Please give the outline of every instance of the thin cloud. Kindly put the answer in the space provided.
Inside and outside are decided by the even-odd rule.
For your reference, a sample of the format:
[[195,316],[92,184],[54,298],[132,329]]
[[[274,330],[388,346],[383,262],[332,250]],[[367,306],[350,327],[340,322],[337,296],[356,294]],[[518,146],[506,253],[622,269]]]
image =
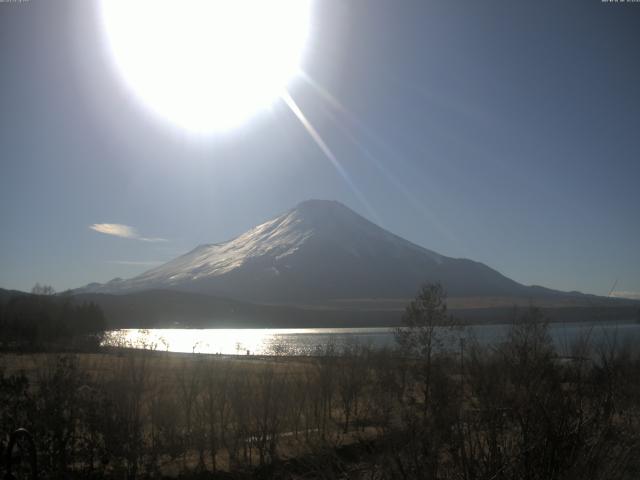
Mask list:
[[139,234],[134,227],[121,224],[100,223],[90,225],[89,228],[97,232],[118,237],[148,242],[165,242],[168,240],[161,238],[154,238],[144,237]]
[[629,299],[640,300],[640,292],[622,291],[615,291],[611,292],[610,297],[623,298]]
[[121,224],[113,224],[104,223],[100,224],[92,224],[89,228],[97,232],[120,237],[125,238],[137,238],[137,234],[133,228],[129,226]]

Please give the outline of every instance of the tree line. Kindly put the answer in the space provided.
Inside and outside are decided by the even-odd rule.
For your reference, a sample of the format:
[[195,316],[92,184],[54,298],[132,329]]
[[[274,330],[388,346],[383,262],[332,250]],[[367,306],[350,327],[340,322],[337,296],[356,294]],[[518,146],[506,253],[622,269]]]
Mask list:
[[0,302],[0,347],[7,349],[35,350],[64,345],[79,347],[98,348],[107,326],[103,313],[99,306],[91,302],[78,303],[67,295],[56,295],[54,290],[49,286],[35,285],[31,294],[13,295],[4,302]]

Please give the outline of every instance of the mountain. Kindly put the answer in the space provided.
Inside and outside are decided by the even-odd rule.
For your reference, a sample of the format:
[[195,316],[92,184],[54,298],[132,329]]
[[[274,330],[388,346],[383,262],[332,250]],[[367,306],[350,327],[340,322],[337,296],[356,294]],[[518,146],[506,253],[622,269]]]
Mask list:
[[524,297],[531,298],[581,295],[564,293],[539,287],[530,287],[517,283],[484,264],[470,260],[447,257],[412,243],[383,229],[336,201],[309,200],[227,242],[203,245],[165,264],[130,279],[115,279],[105,284],[90,284],[74,293],[124,294],[152,290],[169,290],[227,297],[247,302],[300,305],[360,299],[404,299],[413,297],[422,282],[440,281],[451,297]]

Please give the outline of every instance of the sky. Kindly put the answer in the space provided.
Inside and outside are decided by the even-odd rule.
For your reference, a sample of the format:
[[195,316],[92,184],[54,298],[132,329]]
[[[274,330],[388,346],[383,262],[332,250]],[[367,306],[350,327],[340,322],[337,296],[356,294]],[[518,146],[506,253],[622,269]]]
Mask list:
[[464,0],[324,0],[313,3],[310,33],[299,75],[289,83],[288,92],[336,158],[332,163],[283,100],[277,100],[233,130],[196,136],[150,113],[123,81],[110,56],[96,2],[86,0],[0,2],[0,288],[28,290],[37,282],[50,284],[59,291],[117,277],[129,278],[202,244],[225,241],[311,198],[336,199],[383,227],[411,241],[445,255],[481,261],[520,283],[598,294],[640,295],[640,3],[608,3],[597,0],[562,1]]

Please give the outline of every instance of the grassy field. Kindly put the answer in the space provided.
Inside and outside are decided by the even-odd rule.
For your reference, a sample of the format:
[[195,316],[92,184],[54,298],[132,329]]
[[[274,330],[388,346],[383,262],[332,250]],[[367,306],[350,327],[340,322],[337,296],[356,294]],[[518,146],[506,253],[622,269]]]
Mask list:
[[32,381],[37,382],[40,374],[55,365],[61,356],[70,355],[78,360],[79,368],[94,378],[109,375],[123,370],[131,361],[130,356],[143,356],[149,364],[151,378],[170,384],[175,381],[179,373],[203,363],[212,364],[228,364],[232,361],[234,370],[238,372],[249,371],[259,366],[270,365],[277,369],[285,369],[289,371],[301,370],[309,367],[311,359],[307,357],[284,357],[262,356],[232,355],[215,355],[180,353],[157,351],[147,351],[141,352],[134,349],[106,349],[102,352],[90,353],[77,353],[69,354],[50,352],[24,353],[5,352],[0,354],[0,369],[7,375],[23,373]]
[[[277,458],[281,461],[304,457],[315,448],[316,437],[320,432],[320,426],[305,426],[291,417],[292,389],[299,395],[317,373],[318,359],[303,357],[273,357],[185,354],[166,352],[115,349],[98,353],[61,354],[57,353],[0,354],[0,369],[6,378],[23,376],[29,381],[28,396],[37,397],[44,390],[50,393],[53,384],[62,390],[53,396],[63,396],[79,410],[86,408],[77,394],[84,391],[99,391],[119,408],[127,410],[121,419],[132,423],[140,432],[132,434],[141,442],[149,442],[146,446],[147,454],[153,455],[157,472],[169,476],[204,470],[231,471],[266,465],[266,456]],[[238,409],[234,415],[247,417],[240,426],[237,419],[221,420],[229,430],[231,448],[225,440],[206,456],[203,434],[194,423],[203,421],[208,407],[209,420],[218,415],[224,417],[226,409],[233,410],[232,402]],[[375,430],[363,426],[345,431],[323,425],[322,442],[329,446],[342,446],[375,436]],[[177,440],[174,452],[160,452],[156,436],[158,429],[169,429],[165,443]],[[336,422],[340,414],[337,405],[332,405],[325,413]],[[109,465],[102,469],[103,473],[115,474],[122,469],[121,465]],[[277,446],[266,446],[277,438]],[[40,428],[30,427],[37,435]],[[184,445],[185,441],[193,441],[193,445]],[[192,410],[194,419],[188,418]]]

